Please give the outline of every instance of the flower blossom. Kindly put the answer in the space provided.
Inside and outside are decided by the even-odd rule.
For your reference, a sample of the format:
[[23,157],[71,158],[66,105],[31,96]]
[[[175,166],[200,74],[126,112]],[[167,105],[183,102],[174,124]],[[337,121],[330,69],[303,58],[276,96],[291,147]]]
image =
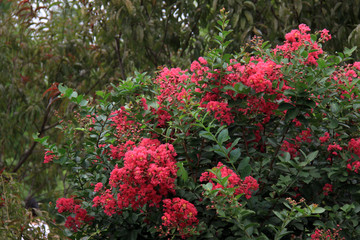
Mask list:
[[164,215],[161,217],[162,221],[162,225],[167,228],[167,233],[173,229],[179,232],[181,237],[184,239],[189,236],[190,230],[195,228],[199,221],[196,217],[198,212],[194,205],[186,200],[177,197],[173,199],[163,199],[164,207]]
[[[220,161],[216,168],[220,169],[222,179],[228,176],[229,176],[228,181],[227,188],[231,188],[238,187],[235,192],[235,195],[244,194],[247,199],[250,199],[253,192],[257,190],[258,190],[259,186],[257,182],[257,180],[250,176],[245,177],[244,181],[232,170],[223,165]],[[216,179],[216,177],[213,173],[207,172],[205,172],[201,174],[200,181],[203,182],[209,181],[208,182],[212,183],[213,187],[212,189],[222,189],[225,187],[216,182],[216,185],[212,179]]]

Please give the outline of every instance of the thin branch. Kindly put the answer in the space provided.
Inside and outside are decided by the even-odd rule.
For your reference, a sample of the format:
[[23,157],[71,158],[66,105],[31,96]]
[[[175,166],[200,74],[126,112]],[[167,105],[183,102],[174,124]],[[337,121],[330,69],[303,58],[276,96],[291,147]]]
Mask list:
[[199,11],[196,17],[196,20],[195,20],[190,32],[187,39],[186,40],[181,52],[180,57],[183,57],[184,54],[186,49],[188,48],[189,42],[193,33],[195,30],[195,29],[198,25],[199,19],[200,21],[200,15],[201,17],[200,11]]
[[121,72],[121,76],[124,81],[126,78],[126,76],[124,67],[122,59],[120,52],[120,44],[121,32],[118,37],[115,37],[116,47],[115,49],[116,51],[119,63],[119,67]]
[[[38,143],[39,142],[34,141],[29,149],[22,154],[20,158],[20,160],[13,170],[14,173],[18,171],[22,165],[26,162],[32,153]],[[50,129],[45,126],[48,120],[50,114],[51,104],[49,104],[46,109],[46,110],[41,127],[39,133],[39,137],[42,137],[46,130]]]

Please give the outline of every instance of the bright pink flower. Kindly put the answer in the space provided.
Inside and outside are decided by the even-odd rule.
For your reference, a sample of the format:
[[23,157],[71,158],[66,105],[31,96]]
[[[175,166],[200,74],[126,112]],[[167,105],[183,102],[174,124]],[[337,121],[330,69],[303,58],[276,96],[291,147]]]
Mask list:
[[347,169],[356,173],[358,173],[360,168],[360,161],[354,161],[354,162],[350,164],[351,163],[347,164]]
[[334,155],[338,155],[337,151],[341,151],[342,149],[342,147],[341,147],[337,144],[334,142],[333,144],[329,144],[328,148],[327,149],[330,153]]
[[171,144],[161,144],[157,139],[143,139],[137,146],[125,153],[124,159],[124,166],[120,168],[117,165],[110,174],[109,184],[113,189],[117,189],[119,193],[114,197],[109,189],[100,195],[102,196],[97,196],[93,199],[94,207],[99,206],[103,207],[106,214],[111,215],[122,210],[124,208],[132,207],[135,210],[140,208],[146,205],[150,207],[159,205],[163,197],[175,192],[175,180],[177,176],[177,167],[175,163],[175,158],[176,154],[174,148]]
[[192,227],[193,230],[198,223],[198,219],[196,217],[198,212],[194,205],[186,200],[177,197],[173,199],[163,199],[164,207],[164,214],[161,219],[162,219],[162,225],[167,228],[168,232],[174,229],[174,230],[178,231],[182,238],[189,237],[189,231]]
[[340,237],[340,234],[339,234],[342,229],[338,227],[340,226],[338,224],[337,229],[335,228],[331,229],[327,229],[326,232],[324,229],[320,229],[316,228],[314,233],[311,236],[311,240],[345,240],[345,238],[344,237]]
[[352,152],[358,156],[360,157],[360,138],[355,139],[353,138],[349,141],[348,146],[348,150]]
[[226,123],[227,124],[229,125],[233,123],[234,121],[234,117],[230,112],[231,109],[229,108],[227,103],[224,103],[216,101],[210,101],[207,105],[206,107],[208,112],[212,111],[213,112],[215,113],[215,118],[222,124]]
[[207,61],[202,57],[199,57],[198,60],[202,65],[207,65]]
[[325,29],[324,29],[320,31],[321,35],[320,37],[322,39],[320,40],[327,41],[331,39],[331,34],[329,34],[329,30]]
[[[235,195],[244,194],[247,199],[251,198],[251,194],[255,191],[258,190],[259,184],[258,186],[257,180],[250,176],[245,177],[244,181],[232,170],[223,165],[220,161],[216,168],[220,168],[221,176],[223,178],[229,176],[228,181],[227,188],[231,188],[238,187],[235,192]],[[212,183],[213,187],[212,189],[222,189],[225,187],[216,182],[216,185],[212,179],[216,179],[216,177],[213,173],[207,172],[203,172],[205,173],[202,173],[200,178],[200,182],[208,182]]]
[[60,213],[67,212],[72,212],[74,211],[75,203],[73,198],[59,198],[56,203],[56,207],[58,208],[58,212]]
[[100,182],[96,184],[94,190],[94,192],[98,192],[103,188],[103,184]]
[[44,163],[48,163],[53,161],[53,159],[55,156],[52,151],[46,151],[44,157]]
[[325,132],[324,136],[320,137],[319,138],[320,142],[323,143],[327,142],[330,138],[330,136],[328,132]]
[[142,105],[144,110],[148,110],[148,106],[145,98],[142,98],[141,101],[141,105]]

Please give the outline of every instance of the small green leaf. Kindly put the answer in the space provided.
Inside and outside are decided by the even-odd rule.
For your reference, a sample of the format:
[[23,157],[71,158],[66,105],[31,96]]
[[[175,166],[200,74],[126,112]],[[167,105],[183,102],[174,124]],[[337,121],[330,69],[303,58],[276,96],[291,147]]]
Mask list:
[[179,168],[177,172],[177,176],[181,177],[181,178],[185,183],[188,179],[188,174],[186,170],[183,165],[183,162],[177,162],[176,164],[178,167]]
[[228,129],[223,129],[218,136],[217,141],[218,139],[219,144],[221,144],[225,142],[230,139],[228,131]]
[[281,213],[277,211],[273,211],[274,214],[282,221],[284,221],[284,217]]
[[317,207],[313,209],[312,212],[312,213],[316,214],[320,214],[324,212],[325,212],[325,208],[319,207]]
[[311,152],[311,153],[306,156],[308,157],[306,157],[308,162],[310,162],[314,160],[317,156],[319,152],[318,149],[317,151]]
[[209,132],[205,131],[201,131],[199,134],[199,136],[210,140],[214,141],[216,140],[213,135]]
[[100,96],[100,97],[104,98],[105,94],[103,91],[96,91],[96,95]]
[[235,162],[240,158],[241,154],[241,150],[238,148],[235,149],[230,152],[230,160],[233,164]]
[[286,122],[288,122],[296,118],[299,113],[299,109],[297,108],[292,108],[294,109],[289,109],[286,114],[285,119]]
[[334,129],[338,127],[339,124],[337,120],[335,119],[331,119],[330,122],[329,127],[330,129]]
[[64,87],[62,83],[58,85],[58,90],[63,94],[66,92],[67,88],[65,85]]
[[280,104],[278,108],[279,111],[282,111],[294,108],[294,105],[289,103],[284,102],[280,103]]
[[354,48],[348,49],[349,48],[345,47],[344,53],[346,57],[347,57],[351,56],[353,52],[357,49],[357,46],[352,47]]

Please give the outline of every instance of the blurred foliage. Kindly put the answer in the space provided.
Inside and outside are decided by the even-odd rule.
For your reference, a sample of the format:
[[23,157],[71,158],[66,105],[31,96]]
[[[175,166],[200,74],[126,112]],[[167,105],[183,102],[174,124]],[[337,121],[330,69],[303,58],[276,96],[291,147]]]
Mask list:
[[[0,217],[1,215],[0,224],[0,239],[65,239],[62,233],[62,229],[55,225],[50,218],[48,212],[39,210],[38,209],[34,210],[38,216],[33,216],[32,210],[25,208],[24,199],[22,192],[22,185],[14,179],[14,175],[0,170]],[[44,230],[42,227],[38,228],[31,228],[31,224],[41,223],[48,225],[50,232],[46,238],[44,238]]]
[[[327,28],[334,37],[327,46],[328,51],[340,51],[347,46],[360,45],[360,32],[359,17],[360,1],[308,0],[281,1],[277,0],[257,0],[250,1],[236,0],[190,1],[186,0],[170,1],[116,0],[70,1],[34,0],[13,1],[1,0],[0,5],[0,166],[5,166],[8,171],[20,172],[19,178],[25,181],[29,194],[53,191],[58,184],[56,180],[66,177],[62,170],[43,166],[43,151],[32,138],[33,134],[39,132],[41,136],[48,135],[59,144],[63,140],[61,135],[53,133],[52,128],[61,120],[57,112],[63,117],[71,110],[64,102],[56,101],[56,87],[50,88],[53,83],[64,83],[82,93],[92,94],[97,90],[106,88],[112,83],[118,84],[136,71],[150,71],[158,66],[179,67],[186,66],[193,60],[203,55],[206,50],[214,47],[209,39],[215,34],[216,15],[222,7],[229,11],[230,26],[234,31],[233,38],[234,42],[227,51],[235,52],[255,35],[260,35],[265,39],[276,43],[282,41],[284,34],[304,22],[315,30]],[[42,195],[44,199],[51,198],[51,194]]]

